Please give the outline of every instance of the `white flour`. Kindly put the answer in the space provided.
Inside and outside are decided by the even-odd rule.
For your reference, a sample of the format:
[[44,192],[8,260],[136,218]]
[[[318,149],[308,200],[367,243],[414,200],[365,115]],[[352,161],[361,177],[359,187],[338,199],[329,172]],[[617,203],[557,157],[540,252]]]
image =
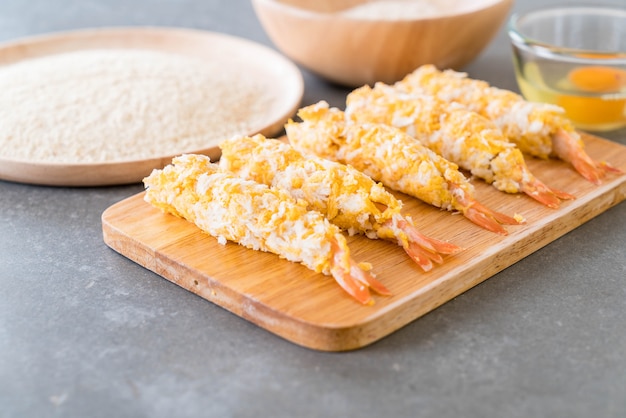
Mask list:
[[233,135],[247,132],[255,122],[250,116],[262,114],[269,99],[263,96],[260,87],[231,67],[224,71],[219,62],[207,62],[183,56],[154,51],[117,49],[72,52],[33,59],[0,68],[0,157],[18,160],[69,163],[123,161],[170,155],[207,148]]
[[341,14],[347,17],[359,19],[372,20],[407,20],[436,17],[446,15],[457,14],[479,9],[491,4],[496,3],[497,0],[375,0],[342,11]]

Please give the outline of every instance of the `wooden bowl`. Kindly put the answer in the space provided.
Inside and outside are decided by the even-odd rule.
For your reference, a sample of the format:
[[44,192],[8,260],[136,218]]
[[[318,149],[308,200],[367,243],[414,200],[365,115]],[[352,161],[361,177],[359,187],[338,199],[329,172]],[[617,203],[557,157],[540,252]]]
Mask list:
[[350,16],[346,9],[368,0],[252,0],[256,14],[272,42],[288,57],[309,70],[333,82],[346,86],[355,87],[380,81],[387,83],[393,83],[423,64],[433,64],[441,68],[459,69],[473,60],[490,42],[503,24],[513,4],[513,0],[480,1],[480,6],[469,0],[463,4],[475,4],[457,12],[450,12],[437,16],[406,19],[380,17],[376,19]]

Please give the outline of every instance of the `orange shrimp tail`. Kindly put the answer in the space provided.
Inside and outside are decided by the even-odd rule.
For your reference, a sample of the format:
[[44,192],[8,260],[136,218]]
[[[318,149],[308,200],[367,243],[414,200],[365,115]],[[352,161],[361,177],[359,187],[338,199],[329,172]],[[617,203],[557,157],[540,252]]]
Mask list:
[[350,272],[352,276],[359,282],[367,286],[377,293],[381,295],[389,296],[393,294],[379,281],[370,273],[364,270],[357,265],[352,263]]
[[508,231],[494,218],[490,214],[482,212],[480,208],[475,205],[471,207],[467,208],[467,210],[463,212],[463,215],[471,221],[481,227],[487,230],[503,235],[508,235]]
[[508,235],[508,231],[501,225],[517,225],[521,223],[514,218],[492,210],[483,205],[470,196],[456,184],[449,183],[449,188],[461,206],[463,215],[471,221],[485,229],[503,235]]
[[457,253],[463,251],[463,248],[451,243],[434,239],[435,238],[426,237],[428,241],[435,249],[438,253],[448,255],[452,255]]
[[331,273],[338,284],[351,296],[359,302],[365,305],[373,304],[373,302],[368,287],[358,281],[346,271],[340,268],[332,268]]
[[554,208],[555,209],[560,207],[561,200],[570,200],[576,198],[572,195],[559,190],[550,188],[538,179],[533,176],[527,171],[526,177],[531,179],[522,184],[522,191],[530,197],[550,208]]
[[579,174],[589,181],[597,185],[601,184],[603,179],[608,172],[623,173],[622,171],[605,162],[596,162],[585,152],[582,141],[576,135],[561,129],[553,136],[553,152],[559,158],[570,163]]
[[425,271],[430,271],[433,266],[432,262],[439,264],[444,263],[441,254],[453,254],[461,251],[461,248],[453,244],[428,237],[423,234],[413,225],[403,218],[396,225],[407,234],[408,242],[404,246],[406,253]]
[[398,222],[398,226],[406,233],[410,240],[425,249],[442,254],[455,254],[463,250],[462,248],[448,242],[429,237],[423,234],[413,225],[405,220]]
[[518,225],[523,223],[514,218],[499,212],[497,212],[488,208],[476,201],[473,201],[472,207],[477,209],[496,220],[498,222],[505,225]]
[[606,171],[600,163],[597,163],[589,158],[589,156],[585,153],[584,155],[576,154],[572,157],[569,161],[577,172],[581,175],[587,180],[597,185],[602,184],[602,179],[606,176]]
[[433,268],[433,261],[440,265],[443,261],[443,258],[437,253],[428,251],[423,248],[417,244],[410,241],[404,248],[405,252],[409,255],[412,260],[416,262],[419,266],[423,270],[427,272]]
[[[346,258],[345,252],[341,248],[337,242],[331,242],[333,254],[331,273],[338,284],[351,296],[359,302],[365,305],[371,305],[374,303],[369,290],[371,288],[378,293],[384,295],[391,295],[391,292],[381,283],[373,277],[373,275],[359,267],[350,257]],[[347,260],[348,268],[345,267]]]
[[575,196],[557,189],[551,188],[550,187],[551,192],[555,194],[559,199],[564,200],[573,200],[577,198]]
[[599,162],[598,164],[600,168],[606,172],[611,172],[617,174],[624,174],[624,171],[618,168],[613,166],[607,162]]

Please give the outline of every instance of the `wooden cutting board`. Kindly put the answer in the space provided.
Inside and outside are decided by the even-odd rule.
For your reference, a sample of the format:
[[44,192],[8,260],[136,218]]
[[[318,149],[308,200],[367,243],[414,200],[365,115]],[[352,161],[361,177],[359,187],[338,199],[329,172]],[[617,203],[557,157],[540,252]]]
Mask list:
[[[222,245],[190,223],[159,211],[143,201],[143,192],[110,206],[102,215],[104,241],[114,250],[161,276],[294,343],[317,350],[340,351],[363,347],[391,333],[497,273],[620,202],[626,198],[626,175],[610,175],[602,185],[596,186],[583,179],[566,164],[559,161],[544,161],[528,158],[527,162],[532,172],[549,185],[576,195],[576,200],[563,202],[559,209],[549,209],[523,195],[506,195],[479,181],[474,181],[479,201],[494,209],[510,215],[518,213],[526,218],[527,224],[508,227],[509,235],[501,236],[481,229],[462,216],[438,210],[405,195],[396,194],[404,203],[404,213],[412,216],[423,233],[464,247],[461,253],[446,258],[443,264],[426,273],[420,270],[395,243],[355,236],[348,240],[354,259],[372,263],[378,279],[393,292],[393,296],[376,296],[374,306],[363,306],[353,300],[329,277],[317,274],[298,264],[283,260],[272,254],[258,252],[230,243]],[[585,134],[588,153],[595,159],[608,161],[626,172],[626,146]]]

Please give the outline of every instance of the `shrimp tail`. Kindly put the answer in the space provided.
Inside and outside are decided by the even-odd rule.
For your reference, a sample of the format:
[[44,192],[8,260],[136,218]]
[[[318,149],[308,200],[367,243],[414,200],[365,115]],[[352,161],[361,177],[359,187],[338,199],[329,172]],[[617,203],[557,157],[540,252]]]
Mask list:
[[405,251],[410,257],[412,259],[426,272],[430,271],[433,267],[433,261],[438,264],[440,264],[443,262],[443,258],[438,253],[429,251],[423,248],[417,244],[412,242],[410,242],[403,246]]
[[[476,224],[487,230],[503,235],[508,235],[508,231],[490,214],[488,209],[483,206],[479,204],[475,204],[463,211],[463,215]],[[487,209],[487,211],[481,210],[483,209]]]
[[531,174],[527,169],[524,177],[528,180],[522,182],[521,190],[530,197],[550,208],[558,209],[562,200],[571,200],[576,198],[568,193],[555,189],[549,187]]
[[455,254],[463,249],[453,244],[428,237],[423,234],[411,223],[404,218],[397,222],[397,228],[404,232],[407,238],[402,244],[405,251],[424,271],[430,271],[433,266],[433,262],[439,264],[443,263],[443,259],[442,254]]
[[462,248],[448,242],[429,237],[423,234],[413,225],[406,221],[400,221],[398,225],[407,235],[410,241],[423,248],[432,251],[442,254],[450,255],[451,254],[455,254],[463,250]]
[[605,171],[606,172],[610,172],[618,174],[624,174],[624,171],[618,168],[613,166],[607,162],[603,161],[598,163],[597,163],[601,170]]
[[379,281],[375,278],[373,274],[363,269],[355,263],[351,264],[350,272],[353,277],[359,282],[367,286],[377,293],[381,295],[389,296],[393,294]]
[[563,191],[557,189],[551,188],[550,187],[550,191],[561,200],[573,200],[577,198],[575,196]]
[[557,157],[571,164],[577,172],[589,181],[597,185],[602,183],[602,180],[608,172],[623,174],[622,171],[605,162],[596,162],[585,152],[583,142],[576,133],[570,132],[560,128],[553,137],[553,146],[552,150]]
[[371,289],[382,295],[391,295],[391,292],[370,273],[359,266],[347,254],[341,247],[335,239],[331,243],[331,248],[333,253],[331,273],[336,282],[351,296],[359,302],[365,305],[370,305],[374,304],[369,289]]
[[485,229],[503,235],[508,235],[508,231],[501,225],[519,225],[521,222],[514,218],[488,208],[467,194],[457,185],[450,183],[449,186],[455,196],[462,207],[462,214],[471,221]]
[[368,287],[351,276],[349,271],[336,267],[331,268],[331,274],[338,284],[352,297],[362,304],[367,305],[373,304],[373,300],[369,291]]

